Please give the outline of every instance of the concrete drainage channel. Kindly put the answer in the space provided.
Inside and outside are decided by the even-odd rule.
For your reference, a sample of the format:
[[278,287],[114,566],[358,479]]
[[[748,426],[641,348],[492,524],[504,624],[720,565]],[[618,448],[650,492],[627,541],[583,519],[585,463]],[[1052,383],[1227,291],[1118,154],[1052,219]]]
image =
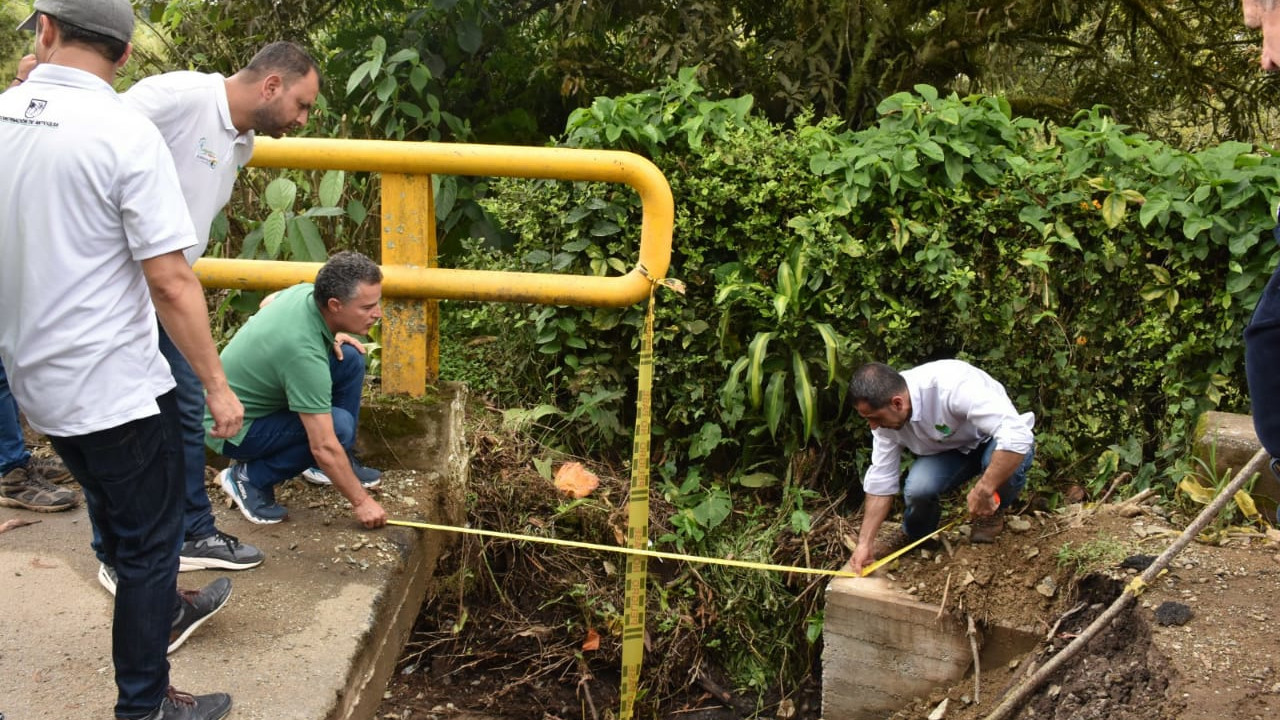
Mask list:
[[[938,606],[920,602],[880,578],[834,579],[828,587],[823,636],[823,717],[850,720],[879,720],[901,709],[915,698],[928,696],[935,688],[948,686],[966,676],[974,661],[965,623],[941,611]],[[980,653],[981,667],[996,667],[1032,650],[1038,639],[1036,635],[1013,628],[988,628]]]

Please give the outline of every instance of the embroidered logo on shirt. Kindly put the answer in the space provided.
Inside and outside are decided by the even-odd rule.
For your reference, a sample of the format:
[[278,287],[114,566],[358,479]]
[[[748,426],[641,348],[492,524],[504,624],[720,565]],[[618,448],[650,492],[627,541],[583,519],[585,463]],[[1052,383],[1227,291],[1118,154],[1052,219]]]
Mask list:
[[935,426],[935,430],[937,430],[943,438],[949,437],[953,434],[953,430],[945,424],[939,424]]
[[206,138],[201,138],[198,144],[196,155],[196,159],[200,162],[205,164],[210,168],[215,170],[218,165],[218,159],[216,153],[212,150],[206,147]]
[[32,99],[23,116],[28,119],[34,118],[41,114],[47,105],[47,101],[40,99]]

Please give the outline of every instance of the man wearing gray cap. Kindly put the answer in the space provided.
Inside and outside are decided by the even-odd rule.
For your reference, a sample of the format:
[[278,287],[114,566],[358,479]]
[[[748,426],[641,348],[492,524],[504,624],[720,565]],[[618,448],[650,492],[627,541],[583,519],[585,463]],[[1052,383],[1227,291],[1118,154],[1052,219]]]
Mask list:
[[205,386],[215,436],[232,437],[243,423],[243,408],[226,381],[209,329],[203,292],[182,252],[197,241],[170,154],[157,129],[119,99],[109,84],[130,53],[134,19],[128,0],[35,0],[35,12],[19,28],[34,31],[37,66],[23,83],[0,96],[0,151],[9,167],[0,179],[0,333],[0,354],[15,395],[33,428],[45,434],[85,490],[88,509],[119,575],[112,630],[117,699],[114,716],[121,719],[220,720],[232,705],[226,693],[192,696],[170,687],[166,650],[206,617],[229,596],[229,581],[221,579],[216,599],[204,593],[175,594],[179,552],[183,539],[183,459],[172,375],[158,349],[157,316]]

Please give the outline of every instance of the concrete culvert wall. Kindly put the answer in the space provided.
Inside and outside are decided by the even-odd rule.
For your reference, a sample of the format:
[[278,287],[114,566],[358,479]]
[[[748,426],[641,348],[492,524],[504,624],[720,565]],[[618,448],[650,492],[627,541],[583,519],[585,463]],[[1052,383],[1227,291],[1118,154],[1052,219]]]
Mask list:
[[[973,655],[966,623],[932,604],[921,602],[880,578],[836,579],[828,586],[824,626],[823,679],[823,717],[853,720],[880,720],[893,714],[915,699],[927,697],[938,688],[949,686],[964,678],[972,669]],[[1033,649],[1038,637],[1013,628],[991,627],[979,635],[980,661],[984,667],[1000,666]]]

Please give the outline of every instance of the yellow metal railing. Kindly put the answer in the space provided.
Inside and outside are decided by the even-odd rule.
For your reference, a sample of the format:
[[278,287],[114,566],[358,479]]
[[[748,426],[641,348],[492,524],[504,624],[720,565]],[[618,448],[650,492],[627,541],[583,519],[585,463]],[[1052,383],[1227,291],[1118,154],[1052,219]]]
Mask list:
[[[615,151],[361,140],[294,138],[275,140],[257,139],[251,165],[262,167],[380,172],[381,176],[382,269],[384,274],[383,391],[421,396],[429,379],[434,381],[439,368],[438,299],[472,300],[615,307],[634,304],[647,299],[651,280],[664,277],[669,266],[674,212],[670,186],[655,165],[638,155]],[[444,269],[436,267],[435,210],[431,187],[431,174],[516,177],[625,183],[637,191],[643,203],[643,214],[637,266],[625,275],[612,277]],[[204,258],[197,262],[195,269],[205,287],[271,290],[313,280],[321,264]]]

